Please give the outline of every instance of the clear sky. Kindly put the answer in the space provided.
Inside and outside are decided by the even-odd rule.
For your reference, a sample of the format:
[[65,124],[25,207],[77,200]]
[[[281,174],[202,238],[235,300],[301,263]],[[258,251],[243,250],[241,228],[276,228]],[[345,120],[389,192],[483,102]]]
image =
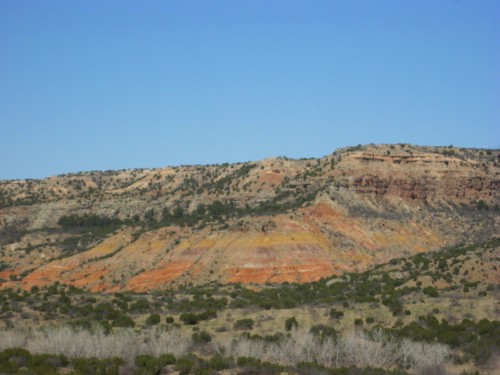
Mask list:
[[92,0],[0,0],[0,179],[37,178],[68,172],[189,164],[204,164],[256,160],[270,156],[317,157],[331,153],[338,147],[369,143],[404,143],[499,148],[500,133],[500,1],[494,0],[303,0],[210,0],[114,1]]

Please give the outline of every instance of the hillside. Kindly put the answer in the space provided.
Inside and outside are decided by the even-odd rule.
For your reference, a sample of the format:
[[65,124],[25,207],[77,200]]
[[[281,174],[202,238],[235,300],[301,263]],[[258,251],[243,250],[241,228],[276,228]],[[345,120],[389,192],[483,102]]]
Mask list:
[[[351,273],[303,284],[281,284],[247,288],[238,283],[223,285],[215,284],[146,293],[89,293],[81,289],[56,283],[27,291],[7,289],[0,292],[0,371],[13,374],[17,368],[27,367],[33,373],[68,373],[68,365],[83,374],[97,372],[81,367],[84,356],[94,366],[121,366],[126,373],[143,374],[176,373],[187,361],[189,370],[180,373],[269,374],[399,375],[458,374],[465,375],[496,374],[500,365],[500,323],[498,319],[500,239],[496,238],[485,243],[458,247],[392,260],[360,273]],[[27,348],[37,360],[19,361],[19,357],[30,358],[30,354],[15,347]],[[103,370],[99,373],[116,374],[118,370]],[[57,355],[66,355],[66,361],[53,359]],[[162,363],[168,353],[170,359]]]
[[500,225],[500,186],[499,171],[500,151],[404,145],[369,145],[340,149],[322,158],[295,160],[283,157],[245,163],[67,174],[40,180],[0,181],[0,287],[30,287],[49,285],[56,281],[97,292],[140,291],[191,284],[242,282],[258,284],[282,282],[306,282],[346,272],[360,271],[392,259],[463,243],[480,242],[498,234]]

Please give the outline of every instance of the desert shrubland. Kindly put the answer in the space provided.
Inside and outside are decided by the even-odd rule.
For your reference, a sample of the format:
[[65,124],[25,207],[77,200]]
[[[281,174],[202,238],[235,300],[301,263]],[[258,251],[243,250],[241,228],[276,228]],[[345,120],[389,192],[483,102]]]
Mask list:
[[[275,341],[253,338],[245,335],[236,338],[216,339],[207,343],[219,356],[237,358],[246,357],[286,366],[293,366],[302,362],[315,363],[329,368],[350,367],[364,368],[366,367],[387,369],[394,368],[416,369],[444,366],[450,353],[447,346],[435,343],[419,343],[406,339],[400,340],[379,330],[375,330],[371,333],[353,332],[337,337],[320,338],[307,331],[291,329],[290,333]],[[33,354],[62,354],[69,358],[109,358],[116,357],[129,360],[141,355],[147,355],[158,357],[164,354],[171,354],[178,358],[188,354],[192,344],[191,338],[182,334],[178,329],[152,329],[139,332],[126,328],[106,335],[98,326],[91,330],[77,329],[67,326],[57,326],[31,330],[5,330],[1,332],[0,350],[17,347],[26,349]]]
[[450,352],[447,346],[435,343],[418,343],[407,339],[399,340],[392,336],[384,333],[380,330],[376,330],[370,334],[358,332],[349,333],[335,338],[320,338],[306,331],[293,330],[277,342],[268,342],[243,336],[239,338],[215,342],[220,354],[231,357],[254,357],[264,361],[286,365],[294,365],[301,362],[314,362],[329,368],[348,367],[354,367],[391,368],[400,367],[408,369],[416,369],[434,365],[445,365]]
[[[470,280],[461,277],[497,258],[499,239],[484,244],[456,248],[433,254],[420,254],[400,260],[395,260],[366,272],[345,274],[332,279],[300,284],[267,285],[261,289],[247,288],[240,284],[194,286],[190,284],[160,293],[137,294],[132,292],[100,293],[92,294],[76,287],[57,283],[28,290],[7,288],[0,291],[0,352],[6,348],[24,348],[35,356],[65,356],[70,360],[95,358],[103,363],[112,358],[133,367],[135,357],[146,367],[157,368],[172,356],[186,365],[207,366],[214,354],[228,366],[246,366],[261,374],[261,366],[286,371],[296,370],[305,364],[340,374],[343,368],[374,368],[385,369],[383,373],[441,374],[448,368],[447,359],[453,360],[455,365],[467,364],[470,368],[483,370],[488,366],[498,369],[496,361],[499,350],[500,323],[498,319],[498,284]],[[440,288],[436,298],[423,290],[441,279],[451,284],[449,288]],[[38,329],[39,324],[58,324]]]
[[110,334],[105,334],[103,329],[98,327],[88,330],[66,326],[57,326],[40,329],[28,330],[17,329],[13,330],[4,330],[0,332],[0,350],[17,347],[24,348],[33,353],[62,354],[70,358],[85,357],[106,358],[117,357],[125,359],[129,359],[141,354],[156,356],[167,353],[179,356],[186,354],[190,343],[190,338],[181,336],[177,329],[158,329],[139,332],[126,328],[118,330]]

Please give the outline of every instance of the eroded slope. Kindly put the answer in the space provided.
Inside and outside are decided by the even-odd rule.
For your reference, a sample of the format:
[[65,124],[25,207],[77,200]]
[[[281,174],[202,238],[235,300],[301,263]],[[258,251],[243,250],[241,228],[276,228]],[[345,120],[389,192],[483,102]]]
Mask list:
[[131,289],[138,291],[176,286],[187,283],[226,282],[256,283],[275,282],[306,282],[346,271],[358,271],[392,258],[466,242],[487,239],[498,233],[499,178],[498,151],[465,149],[420,147],[406,145],[370,146],[342,149],[321,159],[292,160],[285,158],[266,159],[262,162],[109,172],[92,172],[54,177],[37,181],[5,181],[1,183],[0,236],[2,256],[0,274],[3,286],[21,286],[25,289],[58,281],[95,291],[111,291]]

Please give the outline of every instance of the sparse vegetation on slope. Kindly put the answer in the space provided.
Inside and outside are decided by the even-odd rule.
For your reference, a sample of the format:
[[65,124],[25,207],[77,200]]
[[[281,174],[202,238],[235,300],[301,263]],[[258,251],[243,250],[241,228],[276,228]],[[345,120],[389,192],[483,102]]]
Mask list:
[[[446,365],[467,363],[479,369],[488,368],[499,351],[499,323],[494,307],[499,292],[497,284],[479,276],[498,259],[499,240],[495,239],[483,244],[466,246],[394,260],[359,274],[352,273],[311,283],[299,284],[268,285],[257,290],[248,289],[239,284],[195,286],[146,294],[131,293],[91,294],[81,289],[58,284],[26,291],[8,289],[0,293],[1,312],[0,317],[5,324],[1,349],[20,347],[28,349],[31,355],[65,355],[71,368],[74,358],[137,358],[133,365],[136,370],[170,366],[193,373],[203,370],[230,369],[243,373],[249,368],[267,373],[313,371],[344,374],[353,366],[360,368],[380,368],[379,373],[425,373],[431,369],[444,373]],[[477,276],[463,273],[481,265]],[[432,285],[436,285],[437,295],[424,292]],[[489,307],[482,311],[479,301],[490,302]],[[35,328],[57,322],[56,328]],[[161,355],[172,355],[168,361],[162,362]],[[81,347],[68,344],[72,340],[82,343]],[[34,327],[28,330],[19,330],[20,325]],[[448,268],[459,270],[448,276]],[[98,345],[109,345],[114,348],[104,349]],[[52,340],[57,347],[46,344]],[[465,280],[475,276],[474,282]],[[469,291],[464,291],[465,282]]]
[[[0,252],[3,270],[0,279],[25,288],[61,280],[84,286],[93,291],[175,287],[185,283],[230,282],[304,282],[346,271],[359,271],[390,258],[472,240],[479,241],[490,238],[498,232],[498,150],[477,150],[452,147],[422,147],[402,145],[367,145],[342,149],[322,158],[295,160],[283,157],[248,163],[80,173],[64,175],[41,180],[0,181]],[[85,262],[67,270],[66,263],[78,263],[77,258],[67,259],[77,254],[91,253],[111,237],[124,232],[130,233],[138,251],[131,253],[129,236],[123,236],[112,255],[84,256]],[[246,258],[236,260],[226,237],[230,233],[235,247],[248,246]],[[94,272],[104,272],[99,282],[79,270],[90,262]],[[139,256],[148,247],[142,241],[163,243],[163,248],[153,247],[151,258]],[[201,259],[196,256],[186,260],[186,249],[200,251],[196,243],[207,246]],[[45,270],[50,262],[59,259],[59,273]],[[296,263],[285,260],[284,247],[293,252]],[[167,273],[160,267],[177,269],[180,262],[188,268]],[[164,232],[171,233],[169,243],[165,244]],[[387,301],[397,309],[397,301]],[[314,255],[305,257],[306,249]],[[132,264],[123,261],[125,254]],[[200,275],[196,267],[205,269]],[[268,260],[260,256],[268,253]],[[172,276],[159,278],[159,274]]]
[[322,158],[295,160],[283,157],[249,163],[81,173],[40,180],[0,181],[0,373],[149,374],[177,371],[182,374],[234,373],[372,375],[474,374],[497,370],[499,351],[499,238],[498,150],[476,150],[451,147],[420,147],[400,144],[358,146],[339,150]]

